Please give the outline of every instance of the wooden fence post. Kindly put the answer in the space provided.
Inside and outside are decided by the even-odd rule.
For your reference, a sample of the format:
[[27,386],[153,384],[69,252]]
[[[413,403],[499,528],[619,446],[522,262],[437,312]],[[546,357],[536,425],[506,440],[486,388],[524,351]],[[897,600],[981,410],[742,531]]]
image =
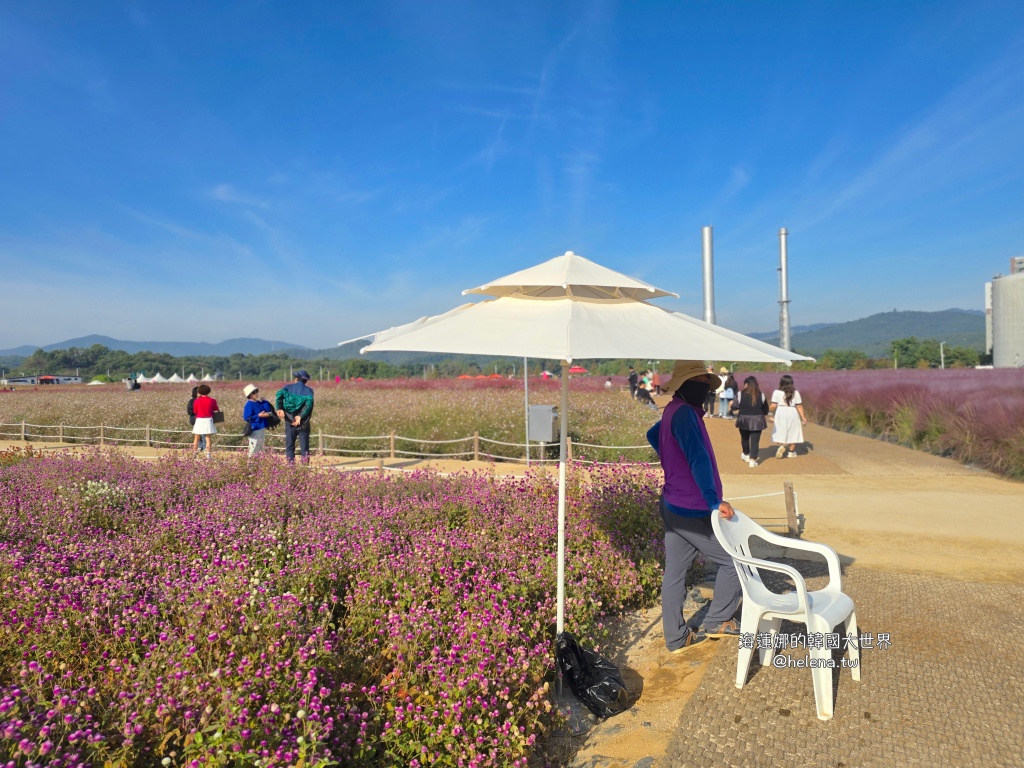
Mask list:
[[64,440],[63,429],[64,425],[60,424],[58,427],[58,442],[63,444]]
[[21,441],[26,441],[26,423],[23,419],[21,425]]
[[571,463],[573,459],[572,444],[572,438],[567,436],[566,441],[567,449],[567,453],[566,457],[568,463]]
[[396,457],[395,451],[396,449],[396,435],[393,430],[390,434],[390,458],[393,459]]
[[377,469],[379,473],[380,471],[382,474],[384,466],[383,459],[379,458],[376,461],[376,469]]
[[795,497],[793,486],[791,481],[784,481],[784,492],[787,520],[788,535],[798,538],[799,534]]
[[145,429],[145,435],[146,447],[148,448],[152,447],[151,444],[151,430],[148,424]]
[[474,461],[479,460],[479,432],[474,432],[473,441],[473,445]]
[[105,443],[104,426],[102,423],[99,427],[100,432],[99,437],[99,443],[102,447]]
[[318,429],[318,455],[322,457],[324,454],[324,437],[322,431],[322,429]]

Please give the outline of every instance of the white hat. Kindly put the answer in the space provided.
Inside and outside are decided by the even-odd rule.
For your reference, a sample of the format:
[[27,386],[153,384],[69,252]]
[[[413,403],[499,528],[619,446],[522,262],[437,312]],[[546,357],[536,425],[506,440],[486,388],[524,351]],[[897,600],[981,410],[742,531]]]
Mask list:
[[243,395],[247,398],[255,392],[258,392],[258,387],[252,384],[248,384],[243,390]]

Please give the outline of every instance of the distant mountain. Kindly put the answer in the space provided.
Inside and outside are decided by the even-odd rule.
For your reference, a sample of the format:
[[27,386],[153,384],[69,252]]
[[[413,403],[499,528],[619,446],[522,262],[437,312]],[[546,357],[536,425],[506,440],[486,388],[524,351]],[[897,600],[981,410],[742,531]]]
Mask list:
[[[834,323],[819,323],[809,325],[791,326],[790,332],[792,337],[793,334],[803,333],[820,330],[836,324]],[[779,332],[777,328],[775,330],[759,332],[752,332],[745,334],[751,337],[757,339],[771,343],[777,343],[779,336]]]
[[[895,339],[912,337],[945,341],[950,346],[963,346],[985,351],[985,326],[984,311],[951,309],[934,312],[898,311],[878,314],[850,322],[826,325],[813,330],[799,332],[792,330],[791,339],[793,350],[811,355],[819,355],[827,349],[842,350],[858,350],[872,357],[883,357],[889,354],[889,343]],[[778,344],[778,332],[768,336],[756,336],[770,343]]]
[[[232,354],[261,354],[291,350],[304,350],[308,348],[292,343],[251,338],[236,338],[214,344],[203,342],[166,342],[124,341],[100,335],[91,335],[44,346],[43,351],[49,351],[74,348],[87,348],[97,344],[111,349],[134,353],[145,351],[169,354],[175,356],[228,356]],[[0,351],[0,356],[30,356],[38,347],[24,345],[19,347]]]

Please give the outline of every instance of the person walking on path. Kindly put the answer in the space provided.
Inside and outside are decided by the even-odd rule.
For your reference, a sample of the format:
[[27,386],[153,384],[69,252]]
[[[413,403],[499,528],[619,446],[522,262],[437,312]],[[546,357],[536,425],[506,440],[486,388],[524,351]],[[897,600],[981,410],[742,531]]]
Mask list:
[[252,384],[248,384],[243,390],[246,400],[243,412],[243,419],[246,423],[247,436],[250,458],[264,449],[268,416],[272,415],[273,411],[269,403],[259,397],[259,388]]
[[636,397],[637,387],[639,379],[638,375],[633,366],[629,366],[628,373],[628,381],[630,388],[631,397]]
[[[191,397],[187,405],[187,412],[190,423],[190,427],[194,427],[196,421],[196,417],[194,411],[194,403],[198,396],[198,386],[192,388]],[[205,451],[206,447],[206,435],[200,435],[198,450]]]
[[314,391],[306,385],[310,377],[303,368],[294,373],[295,381],[279,390],[275,396],[275,404],[278,416],[285,422],[285,448],[286,458],[289,463],[294,463],[296,440],[298,442],[303,463],[309,463],[310,420],[314,405]]
[[214,414],[220,410],[216,400],[209,396],[211,390],[208,385],[204,384],[197,387],[198,396],[192,405],[195,418],[193,429],[194,438],[193,443],[193,452],[198,452],[201,438],[205,438],[205,453],[207,458],[211,458],[212,446],[212,438],[217,431],[214,421]]
[[[662,607],[664,639],[669,652],[678,652],[710,637],[739,636],[739,626],[733,616],[739,604],[741,587],[732,559],[714,536],[710,515],[721,514],[724,519],[732,518],[735,510],[723,497],[722,484],[714,452],[702,415],[702,407],[715,376],[707,373],[700,361],[678,361],[663,388],[673,398],[664,410],[660,421],[647,432],[647,439],[658,454],[665,476],[659,507],[664,529],[666,557],[662,588]],[[698,552],[718,565],[713,599],[702,627],[696,632],[686,624],[682,611],[686,595],[686,575]]]
[[759,387],[756,377],[748,376],[744,381],[744,386],[731,406],[731,410],[735,417],[735,424],[741,435],[741,459],[747,462],[751,468],[758,466],[759,454],[759,445],[762,431],[767,427],[766,417],[769,411],[768,401]]
[[713,366],[709,365],[707,368],[708,380],[710,384],[704,405],[705,417],[715,417],[715,412],[717,405],[717,391],[719,383],[714,374]]
[[804,442],[802,427],[807,424],[800,393],[796,390],[792,376],[786,374],[781,377],[779,387],[772,393],[770,410],[774,418],[774,427],[772,437],[773,443],[780,444],[775,457],[781,459],[787,456],[794,459],[797,455],[796,445]]
[[733,375],[730,372],[718,394],[719,408],[719,418],[732,418],[730,411],[731,404],[735,398],[738,385]]
[[662,393],[660,375],[658,371],[654,370],[652,374],[651,382],[653,387],[653,391],[655,395],[659,395]]

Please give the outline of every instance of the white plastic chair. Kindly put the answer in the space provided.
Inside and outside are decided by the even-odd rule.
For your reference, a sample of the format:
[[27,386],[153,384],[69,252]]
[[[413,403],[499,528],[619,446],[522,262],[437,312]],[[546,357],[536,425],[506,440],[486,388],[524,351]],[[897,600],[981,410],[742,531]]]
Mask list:
[[[775,639],[783,619],[806,624],[808,633],[828,634],[839,624],[844,624],[842,635],[852,637],[847,646],[853,680],[860,681],[859,646],[853,599],[841,591],[841,571],[837,552],[827,545],[783,537],[768,531],[737,510],[732,519],[726,520],[716,513],[712,514],[712,525],[717,539],[732,557],[740,580],[743,594],[740,634],[757,638],[758,634],[771,633],[771,648],[759,648],[761,666],[770,667],[775,654]],[[809,592],[802,576],[791,566],[751,557],[749,540],[757,536],[768,543],[792,549],[817,553],[824,556],[828,566],[829,582],[825,588]],[[832,669],[827,667],[833,651],[828,648],[809,648],[812,667],[812,676],[818,719],[829,720],[833,715]],[[788,575],[795,585],[795,590],[781,594],[770,591],[762,581],[757,569],[764,569]],[[737,667],[736,687],[742,689],[745,683],[754,647],[749,641],[740,644]]]

